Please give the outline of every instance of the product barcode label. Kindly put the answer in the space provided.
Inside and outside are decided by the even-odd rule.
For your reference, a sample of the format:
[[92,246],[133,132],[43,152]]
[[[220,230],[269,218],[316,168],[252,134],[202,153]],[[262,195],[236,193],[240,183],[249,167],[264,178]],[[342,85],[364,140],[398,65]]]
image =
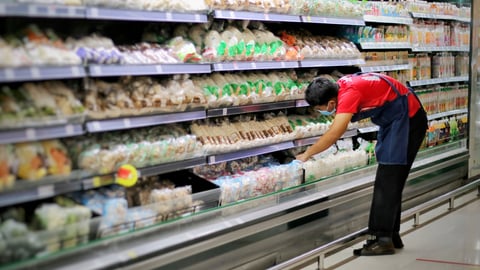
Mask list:
[[36,140],[36,130],[32,128],[29,128],[25,130],[25,133],[26,139],[31,140]]
[[75,129],[73,125],[69,124],[65,126],[65,134],[68,135],[73,135],[75,133]]

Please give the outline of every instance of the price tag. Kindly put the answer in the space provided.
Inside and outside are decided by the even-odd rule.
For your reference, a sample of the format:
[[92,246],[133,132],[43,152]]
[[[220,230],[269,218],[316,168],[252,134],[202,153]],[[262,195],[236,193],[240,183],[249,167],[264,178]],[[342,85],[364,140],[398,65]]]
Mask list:
[[33,16],[33,15],[37,15],[37,7],[34,5],[29,5],[28,8],[27,12],[29,16],[30,15]]
[[255,62],[251,62],[251,68],[253,69],[257,69],[257,66]]
[[14,80],[15,78],[15,73],[13,69],[7,68],[8,69],[4,69],[4,74],[6,79],[9,80]]
[[228,113],[228,109],[227,108],[223,108],[222,113],[223,116],[226,116]]
[[36,130],[32,128],[29,128],[25,130],[25,135],[28,140],[36,140]]
[[137,169],[133,166],[129,164],[126,164],[121,166],[117,172],[116,176],[116,180],[115,182],[120,185],[126,187],[131,187],[135,185],[138,179],[138,173]]
[[224,67],[222,63],[221,63],[217,64],[218,71],[219,70],[224,70]]
[[95,7],[91,7],[89,11],[90,11],[90,16],[93,18],[98,18],[99,16],[99,9]]
[[214,164],[216,161],[215,156],[210,156],[209,159],[209,164]]
[[233,62],[232,64],[234,69],[239,69],[239,67],[237,62]]
[[173,14],[170,12],[166,12],[165,15],[167,21],[172,21],[173,19]]
[[127,251],[127,256],[131,259],[136,259],[138,256],[136,251],[134,250],[131,250]]
[[311,21],[312,23],[312,19],[311,16],[305,16],[304,19],[305,17],[305,21],[310,23]]
[[163,65],[157,65],[155,66],[156,72],[156,73],[161,74],[165,73],[164,72],[162,66]]
[[38,187],[37,192],[38,197],[44,198],[46,197],[50,197],[55,195],[54,188],[54,186],[52,185],[45,185],[47,186],[42,186]]
[[194,21],[196,22],[200,22],[201,21],[201,17],[200,14],[194,14]]
[[124,117],[123,122],[124,127],[128,128],[131,127],[131,122],[129,118],[125,118]]
[[73,135],[74,135],[75,131],[75,129],[73,125],[69,124],[65,126],[65,134],[70,136]]
[[67,12],[68,16],[72,17],[76,15],[76,8],[72,7],[67,7]]
[[264,19],[268,21],[270,21],[270,17],[268,13],[264,13]]
[[281,67],[284,68],[286,67],[286,63],[282,61],[283,62],[280,62]]
[[[80,68],[77,66],[72,66],[71,68],[71,72],[72,76],[76,77],[80,77],[81,75]],[[70,8],[69,10],[71,10]]]
[[235,19],[236,17],[235,12],[233,11],[229,11],[229,18]]
[[90,67],[91,71],[91,75],[99,76],[102,75],[102,70],[100,66],[92,66]]
[[101,130],[101,125],[99,121],[95,121],[91,122],[91,124],[93,131],[97,131]]
[[223,17],[223,13],[222,10],[217,10],[216,13],[217,17],[222,18]]
[[31,67],[30,69],[31,75],[31,77],[35,79],[39,79],[40,77],[40,72],[39,68],[35,67]]
[[56,7],[55,6],[51,6],[51,5],[47,7],[47,15],[52,16],[52,15],[56,15],[57,13]]

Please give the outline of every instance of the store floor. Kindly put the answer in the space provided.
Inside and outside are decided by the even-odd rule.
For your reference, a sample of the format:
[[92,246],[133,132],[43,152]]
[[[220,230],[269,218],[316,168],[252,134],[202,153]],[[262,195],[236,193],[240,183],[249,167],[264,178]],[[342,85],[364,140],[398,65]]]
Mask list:
[[[353,249],[361,247],[363,242],[347,248],[336,254],[326,258],[325,265],[327,269],[350,270],[405,270],[463,270],[480,269],[480,199],[472,194],[473,201],[467,201],[468,203],[451,211],[444,210],[445,213],[429,220],[425,217],[425,223],[413,230],[412,223],[407,222],[402,225],[403,240],[405,245],[404,249],[398,251],[393,255],[366,257],[356,257],[352,255]],[[309,270],[318,269],[317,265],[312,265],[301,270]],[[419,220],[422,222],[422,215]],[[446,205],[444,209],[449,209]]]

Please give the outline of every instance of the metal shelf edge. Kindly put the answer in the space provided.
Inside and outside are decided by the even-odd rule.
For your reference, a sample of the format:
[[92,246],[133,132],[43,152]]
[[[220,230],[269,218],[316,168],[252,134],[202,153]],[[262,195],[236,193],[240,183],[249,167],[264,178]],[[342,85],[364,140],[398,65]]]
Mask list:
[[214,10],[213,15],[216,19],[223,19],[246,20],[268,21],[277,22],[301,22],[300,16],[287,14],[269,13],[265,13],[245,11],[221,10]]
[[118,118],[114,119],[96,120],[86,122],[86,127],[87,131],[91,133],[111,131],[118,130],[151,126],[187,121],[197,120],[206,118],[206,111],[204,109],[200,110],[174,113],[141,116],[137,116]]
[[208,156],[207,161],[208,164],[214,164],[243,158],[270,153],[283,150],[289,149],[294,147],[293,141],[286,141],[288,142],[283,142],[275,144],[257,147],[251,149],[247,149],[234,152],[230,153],[219,154],[213,155]]
[[7,68],[0,68],[0,82],[32,81],[39,80],[62,79],[77,78],[81,78],[86,76],[85,67],[78,65],[71,66],[35,66],[29,67]]
[[167,64],[145,65],[88,65],[88,72],[89,76],[94,77],[117,76],[128,76],[151,75],[161,75],[176,74],[193,73],[197,74],[204,73],[211,73],[211,69],[210,64],[197,64],[180,63],[176,64]]
[[281,101],[269,103],[265,103],[248,105],[231,107],[223,108],[207,109],[207,117],[213,117],[233,115],[245,113],[260,112],[264,111],[281,109],[292,108],[296,107],[295,100],[289,100],[285,101]]
[[333,17],[315,16],[303,15],[302,14],[301,19],[303,23],[307,23],[328,24],[349,25],[363,26],[365,25],[365,21],[364,21],[363,17],[357,18],[349,18]]
[[59,18],[85,18],[86,8],[82,6],[72,6],[57,4],[51,4],[47,5],[28,3],[0,3],[0,16],[7,16],[30,17],[36,17]]
[[78,124],[64,124],[66,125],[61,125],[42,127],[21,128],[17,129],[7,130],[0,130],[0,144],[24,142],[41,140],[61,138],[83,135],[85,132],[82,125]]
[[361,65],[365,64],[365,63],[364,59],[308,59],[300,61],[300,67],[308,68],[313,67],[324,67],[345,66]]
[[86,19],[122,20],[141,21],[181,22],[204,23],[208,22],[207,13],[183,13],[177,12],[159,11],[155,11],[119,9],[98,7],[87,7],[86,12]]
[[398,24],[412,24],[414,20],[410,17],[393,16],[377,15],[364,15],[363,18],[365,22],[385,23]]

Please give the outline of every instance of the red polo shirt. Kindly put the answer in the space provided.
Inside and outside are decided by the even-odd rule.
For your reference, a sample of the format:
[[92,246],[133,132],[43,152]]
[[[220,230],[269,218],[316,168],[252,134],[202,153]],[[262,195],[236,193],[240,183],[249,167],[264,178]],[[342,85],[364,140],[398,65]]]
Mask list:
[[[348,75],[343,77],[338,80],[339,89],[336,113],[357,113],[361,111],[381,106],[387,101],[391,101],[397,97],[397,95],[390,85],[382,79],[374,75],[366,74],[359,75]],[[417,112],[420,107],[419,103],[414,95],[408,95],[409,117],[411,117]],[[388,79],[389,79],[402,95],[408,93],[408,88],[398,81],[386,75],[381,75]]]

